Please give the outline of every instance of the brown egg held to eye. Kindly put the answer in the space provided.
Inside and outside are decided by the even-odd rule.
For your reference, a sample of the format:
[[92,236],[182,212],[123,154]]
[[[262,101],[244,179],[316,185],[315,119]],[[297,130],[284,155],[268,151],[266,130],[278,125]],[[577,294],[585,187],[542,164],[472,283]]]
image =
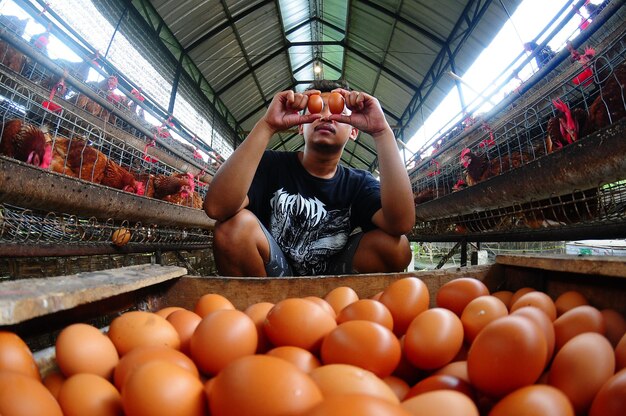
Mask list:
[[344,110],[345,102],[344,98],[340,93],[334,92],[332,93],[331,93],[328,99],[328,103],[330,110],[332,114],[341,114]]
[[309,95],[307,107],[309,112],[309,113],[314,114],[321,113],[324,104],[322,98],[319,94]]

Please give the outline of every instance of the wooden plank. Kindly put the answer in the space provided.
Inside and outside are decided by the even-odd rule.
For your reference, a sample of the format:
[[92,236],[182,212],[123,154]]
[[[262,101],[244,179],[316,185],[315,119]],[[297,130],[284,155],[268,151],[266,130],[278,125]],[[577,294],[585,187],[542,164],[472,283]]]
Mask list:
[[626,278],[626,258],[613,256],[582,256],[572,255],[549,255],[539,256],[535,254],[531,255],[500,255],[496,256],[496,263],[501,265],[522,267],[539,269],[551,271],[608,276]]
[[406,277],[414,276],[422,279],[428,288],[431,295],[431,306],[434,306],[434,295],[440,286],[455,278],[471,276],[483,280],[492,266],[474,266],[463,268],[452,268],[443,270],[400,273],[378,274],[365,274],[330,276],[316,276],[269,278],[206,277],[188,276],[178,280],[171,286],[159,301],[159,308],[169,306],[179,306],[193,310],[196,302],[203,294],[212,293],[220,294],[228,298],[238,309],[243,310],[249,305],[259,302],[270,302],[275,303],[280,300],[291,297],[317,296],[322,297],[331,290],[340,286],[346,286],[354,289],[360,298],[366,298],[374,295],[385,288],[394,281]]
[[88,272],[65,276],[7,281],[0,283],[0,325],[9,325],[19,323],[32,318],[72,308],[76,306],[122,294],[183,276],[188,273],[185,268],[174,266],[148,265],[138,265],[114,269],[92,272]]

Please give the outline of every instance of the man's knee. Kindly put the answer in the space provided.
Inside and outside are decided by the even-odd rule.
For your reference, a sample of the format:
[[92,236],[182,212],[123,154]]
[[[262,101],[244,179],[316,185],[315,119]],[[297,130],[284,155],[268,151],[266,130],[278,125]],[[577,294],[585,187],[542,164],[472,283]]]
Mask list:
[[252,231],[255,227],[258,227],[258,221],[255,215],[247,210],[242,210],[232,217],[225,221],[221,222],[216,222],[213,233],[213,242],[214,246],[221,247],[234,244],[244,238],[248,238],[253,234]]
[[411,260],[412,254],[409,241],[406,236],[393,236],[381,230],[374,230],[365,234],[362,239],[355,258],[356,263],[355,267],[358,271],[359,267],[370,272],[397,272],[405,270]]

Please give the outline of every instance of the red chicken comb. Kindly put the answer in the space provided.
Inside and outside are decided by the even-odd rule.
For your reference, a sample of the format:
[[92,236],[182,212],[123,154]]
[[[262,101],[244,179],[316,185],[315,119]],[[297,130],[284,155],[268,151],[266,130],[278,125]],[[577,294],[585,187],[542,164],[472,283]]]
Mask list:
[[468,148],[466,148],[461,152],[460,157],[461,161],[467,154],[471,152],[472,151]]
[[565,103],[560,99],[554,99],[553,102],[553,106],[554,104],[555,108],[565,113],[571,112],[567,104]]

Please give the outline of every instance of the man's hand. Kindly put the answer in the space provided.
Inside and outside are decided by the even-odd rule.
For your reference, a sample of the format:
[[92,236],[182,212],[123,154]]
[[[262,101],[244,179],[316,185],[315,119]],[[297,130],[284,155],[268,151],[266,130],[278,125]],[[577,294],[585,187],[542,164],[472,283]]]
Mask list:
[[270,104],[266,113],[262,120],[268,127],[272,133],[282,131],[301,124],[310,123],[322,116],[319,114],[301,114],[302,110],[307,107],[309,95],[320,94],[319,90],[309,90],[302,93],[296,93],[292,90],[288,90],[277,93]]
[[359,130],[369,134],[375,139],[380,134],[391,129],[386,120],[378,99],[366,93],[357,91],[348,91],[344,89],[336,89],[332,92],[338,92],[344,97],[347,108],[352,111],[350,115],[340,114],[333,114],[327,117],[327,119],[351,125]]

